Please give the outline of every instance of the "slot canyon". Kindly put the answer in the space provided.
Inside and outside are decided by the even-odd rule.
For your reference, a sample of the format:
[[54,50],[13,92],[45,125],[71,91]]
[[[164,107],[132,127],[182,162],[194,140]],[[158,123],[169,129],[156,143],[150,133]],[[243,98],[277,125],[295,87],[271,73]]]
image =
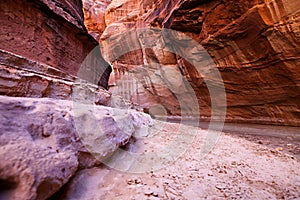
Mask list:
[[0,5],[0,189],[0,200],[38,200],[167,199],[300,199],[300,2],[296,0],[156,0],[27,0],[9,1],[1,0]]

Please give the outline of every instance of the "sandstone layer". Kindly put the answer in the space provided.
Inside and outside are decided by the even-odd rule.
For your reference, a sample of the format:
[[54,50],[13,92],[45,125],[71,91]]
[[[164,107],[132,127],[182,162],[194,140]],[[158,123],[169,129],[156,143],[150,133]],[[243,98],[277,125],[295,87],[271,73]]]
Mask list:
[[97,0],[93,1],[83,1],[84,21],[85,25],[87,28],[90,34],[97,40],[99,40],[101,35],[104,31],[106,27],[105,24],[105,11],[111,0]]
[[[211,102],[216,101],[220,109],[227,103],[226,120],[234,122],[261,123],[284,125],[300,125],[300,107],[299,96],[300,92],[299,43],[300,5],[296,0],[286,1],[277,0],[237,1],[198,1],[178,0],[174,1],[128,0],[120,1],[112,0],[105,10],[104,22],[100,33],[104,55],[109,61],[113,63],[114,75],[111,80],[111,85],[118,85],[110,89],[113,93],[120,94],[139,105],[147,111],[153,112],[158,115],[165,114],[172,116],[181,114],[182,109],[179,103],[183,97],[179,91],[172,91],[169,85],[175,81],[170,77],[177,77],[179,90],[184,90],[181,83],[185,81],[192,87],[196,94],[200,108],[201,118],[210,119],[211,113]],[[164,37],[162,42],[158,42],[159,37],[147,38],[154,43],[152,47],[145,46],[143,40],[136,33],[136,39],[129,38],[120,39],[112,46],[110,39],[123,32],[128,35],[128,31],[138,28],[151,28],[149,27],[166,28],[182,32],[202,45],[209,54],[221,74],[223,83],[218,82],[190,62],[189,59],[211,60],[202,56],[203,52],[183,46],[178,48],[192,53],[183,58],[166,46],[168,38]],[[215,88],[224,84],[226,92],[226,102],[220,102],[218,95],[209,91],[208,84],[215,81]],[[138,49],[126,52],[130,47],[135,45]],[[86,2],[94,3],[97,8],[98,1],[86,0]],[[157,107],[165,108],[161,112],[157,112]],[[125,55],[114,56],[115,52]],[[96,20],[97,27],[101,26]],[[184,104],[189,103],[184,99]],[[100,20],[103,21],[102,14]]]
[[[87,32],[83,22],[82,2],[78,0],[74,1],[53,1],[41,0],[31,1],[23,0],[18,2],[10,1],[1,1],[0,6],[1,15],[0,22],[0,38],[1,48],[6,54],[10,54],[10,58],[4,59],[15,67],[23,68],[25,60],[30,60],[47,65],[61,71],[66,74],[76,76],[87,56],[99,44]],[[93,57],[90,57],[91,63],[95,63],[89,67],[97,69],[98,76],[96,84],[100,81],[99,85],[107,88],[107,82],[110,72],[110,67],[103,59],[99,52],[94,51]],[[25,58],[19,62],[14,62],[15,55]],[[37,68],[35,68],[36,73],[45,73]]]

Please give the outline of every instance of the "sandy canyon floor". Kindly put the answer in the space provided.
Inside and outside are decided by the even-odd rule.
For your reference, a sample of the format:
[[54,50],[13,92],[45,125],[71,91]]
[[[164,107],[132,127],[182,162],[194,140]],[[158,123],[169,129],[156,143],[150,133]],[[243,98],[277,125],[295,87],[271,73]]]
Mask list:
[[[184,125],[155,121],[149,135],[145,137],[139,137],[126,148],[127,152],[118,154],[117,160],[106,161],[110,167],[105,166],[98,168],[87,169],[82,171],[72,179],[65,189],[65,193],[60,197],[64,199],[100,199],[199,199],[300,199],[300,164],[297,153],[299,137],[296,133],[292,134],[296,129],[287,130],[288,137],[281,139],[276,139],[280,131],[275,131],[272,137],[263,137],[253,133],[262,129],[262,127],[251,127],[246,130],[235,126],[236,131],[231,127],[224,128],[226,133],[230,129],[233,134],[223,133],[218,136],[215,132]],[[147,156],[134,159],[127,158],[128,151]],[[182,131],[186,133],[184,138],[176,139]],[[206,151],[205,144],[209,144],[207,150],[213,147],[211,151]],[[237,132],[250,134],[238,135]],[[170,151],[163,149],[167,146]],[[209,137],[212,135],[217,137]]]

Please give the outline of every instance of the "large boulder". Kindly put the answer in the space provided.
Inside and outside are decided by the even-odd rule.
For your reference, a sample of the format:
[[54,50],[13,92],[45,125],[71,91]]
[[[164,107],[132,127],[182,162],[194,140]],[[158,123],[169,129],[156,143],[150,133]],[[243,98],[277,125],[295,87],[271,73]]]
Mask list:
[[140,134],[142,131],[147,133],[147,126],[151,124],[150,118],[145,115],[132,110],[124,110],[116,109],[100,106],[81,104],[80,102],[61,100],[56,100],[45,98],[27,98],[0,96],[0,127],[1,131],[0,138],[0,183],[1,187],[0,194],[0,199],[46,199],[56,192],[75,174],[78,169],[82,169],[100,165],[102,161],[115,152],[119,147],[124,145],[128,142],[132,135]]

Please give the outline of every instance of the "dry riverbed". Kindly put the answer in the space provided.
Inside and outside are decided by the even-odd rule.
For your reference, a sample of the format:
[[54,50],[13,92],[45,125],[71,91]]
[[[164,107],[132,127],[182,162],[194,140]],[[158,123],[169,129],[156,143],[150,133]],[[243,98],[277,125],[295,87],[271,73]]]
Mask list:
[[[269,146],[265,146],[242,138],[221,133],[217,140],[210,138],[209,134],[216,135],[216,133],[198,128],[177,124],[155,121],[154,125],[150,130],[150,134],[146,137],[139,138],[126,148],[127,152],[143,153],[146,157],[140,157],[133,161],[126,161],[126,155],[119,155],[119,160],[109,162],[110,167],[104,166],[100,168],[87,169],[80,172],[73,178],[65,188],[65,193],[59,198],[77,200],[127,199],[241,199],[300,199],[300,161],[294,156]],[[177,141],[178,155],[172,145],[176,140],[173,135],[179,135],[183,132],[188,133],[181,143]],[[206,154],[203,146],[208,141],[214,148]],[[171,147],[169,154],[162,149],[166,146]],[[121,171],[113,169],[118,167]]]

